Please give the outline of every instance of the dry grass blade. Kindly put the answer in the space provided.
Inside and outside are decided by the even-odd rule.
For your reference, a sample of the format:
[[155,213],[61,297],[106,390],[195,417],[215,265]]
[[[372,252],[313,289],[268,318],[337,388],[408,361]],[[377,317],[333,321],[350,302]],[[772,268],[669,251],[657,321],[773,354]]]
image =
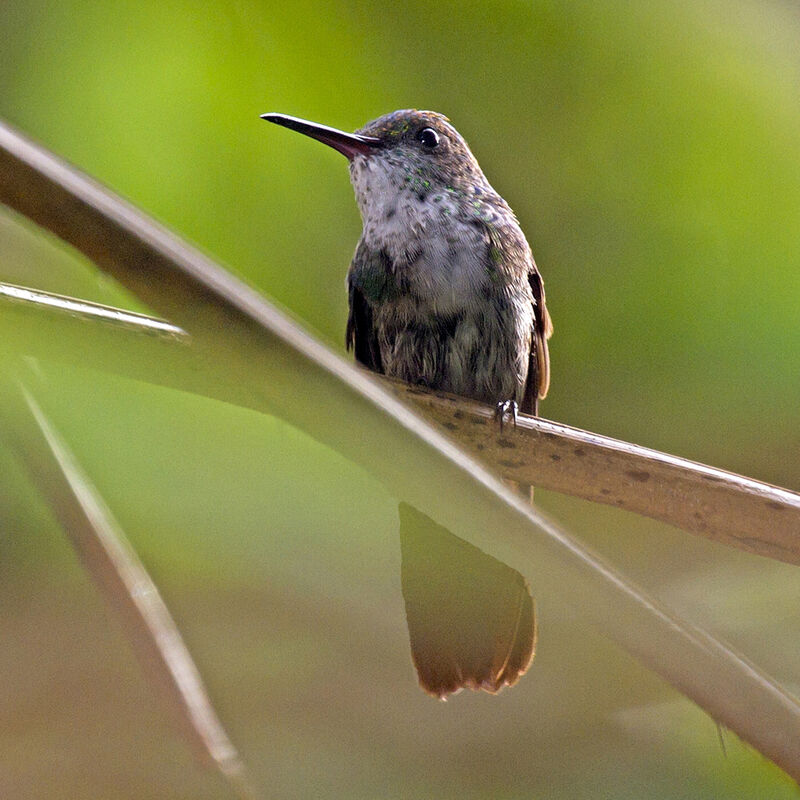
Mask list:
[[202,363],[240,381],[257,402],[369,470],[395,493],[441,525],[522,573],[540,597],[547,592],[587,614],[605,633],[793,776],[800,780],[800,702],[711,635],[662,610],[640,590],[503,486],[502,482],[400,402],[378,382],[335,355],[247,285],[123,201],[6,126],[0,125],[0,200],[49,229],[87,255],[167,319],[188,331]]
[[469,400],[392,381],[390,386],[446,431],[457,442],[508,479],[628,510],[659,520],[704,537],[755,554],[800,565],[800,494],[795,492],[644,447],[546,420],[520,414],[516,429],[498,437],[491,422],[494,410]]
[[252,787],[243,763],[221,724],[211,703],[194,662],[158,590],[102,499],[28,389],[11,378],[0,378],[0,386],[3,408],[0,430],[50,506],[108,605],[115,610],[151,684],[157,689],[164,705],[170,709],[184,736],[203,763],[212,763],[225,777],[242,800],[255,800],[259,795]]

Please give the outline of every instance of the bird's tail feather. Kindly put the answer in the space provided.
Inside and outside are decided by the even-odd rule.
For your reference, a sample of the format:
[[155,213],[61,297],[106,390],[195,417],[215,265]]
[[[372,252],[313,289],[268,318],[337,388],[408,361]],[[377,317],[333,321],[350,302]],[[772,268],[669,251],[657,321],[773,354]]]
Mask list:
[[533,600],[526,581],[520,573],[452,534],[409,505],[401,503],[399,508],[402,560],[402,585],[413,660],[422,688],[440,699],[463,688],[496,692],[517,682],[533,660],[536,641],[536,618]]

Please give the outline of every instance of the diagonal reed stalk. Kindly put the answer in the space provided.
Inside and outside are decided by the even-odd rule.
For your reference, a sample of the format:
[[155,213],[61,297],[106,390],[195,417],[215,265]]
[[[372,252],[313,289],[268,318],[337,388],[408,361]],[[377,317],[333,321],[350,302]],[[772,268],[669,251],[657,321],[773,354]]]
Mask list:
[[660,608],[639,589],[502,485],[501,481],[409,409],[378,382],[336,356],[246,284],[105,189],[8,127],[0,124],[0,200],[66,240],[192,338],[198,366],[227,373],[229,381],[242,381],[242,394],[281,417],[365,467],[405,501],[465,539],[522,572],[538,590],[556,595],[590,617],[605,633],[794,777],[800,780],[800,703],[778,684],[712,636]]

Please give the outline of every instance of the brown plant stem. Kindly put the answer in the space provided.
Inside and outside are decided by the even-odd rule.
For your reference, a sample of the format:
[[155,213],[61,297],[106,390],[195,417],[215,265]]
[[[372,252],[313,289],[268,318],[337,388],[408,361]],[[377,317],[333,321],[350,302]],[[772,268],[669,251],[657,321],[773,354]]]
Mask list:
[[[506,426],[501,436],[493,419],[494,409],[473,401],[373,375],[396,395],[411,404],[446,434],[505,479],[540,487],[647,516],[709,539],[765,557],[800,565],[800,494],[699,463],[540,418],[519,414],[517,428]],[[0,309],[18,347],[22,342],[29,354],[91,367],[192,392],[271,413],[271,407],[242,380],[229,380],[225,373],[203,364],[187,333],[158,319],[0,283]],[[6,335],[5,349],[12,344]]]

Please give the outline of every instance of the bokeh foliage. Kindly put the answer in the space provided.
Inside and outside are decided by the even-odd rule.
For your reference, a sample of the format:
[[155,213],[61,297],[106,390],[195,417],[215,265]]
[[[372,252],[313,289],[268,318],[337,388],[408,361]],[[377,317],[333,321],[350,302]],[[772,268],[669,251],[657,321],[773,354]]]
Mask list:
[[[343,346],[344,273],[361,228],[342,158],[321,146],[260,122],[258,113],[279,110],[350,129],[393,108],[426,107],[445,112],[465,135],[493,184],[513,205],[534,247],[555,322],[553,387],[543,415],[796,488],[800,487],[800,316],[799,12],[789,3],[726,2],[634,4],[620,2],[362,3],[166,2],[6,0],[0,7],[0,114],[221,259],[288,308],[335,347]],[[274,708],[284,742],[271,758],[284,765],[285,789],[306,797],[316,785],[340,792],[358,771],[362,796],[619,796],[781,796],[790,789],[769,768],[740,748],[725,762],[708,723],[591,633],[578,649],[578,633],[551,607],[550,650],[542,649],[539,684],[528,688],[553,715],[533,737],[546,758],[523,770],[514,751],[497,761],[440,755],[461,779],[433,788],[408,732],[414,728],[399,700],[390,717],[398,733],[389,736],[365,696],[326,685],[323,654],[344,668],[346,614],[320,621],[301,598],[332,591],[356,621],[373,594],[347,591],[349,562],[378,563],[392,575],[396,504],[373,479],[285,426],[254,414],[128,382],[53,371],[65,433],[177,608],[244,753],[265,758],[262,724],[241,698],[264,678],[256,708]],[[657,525],[543,494],[541,499],[576,531],[678,607],[720,630],[781,679],[799,682],[796,571],[717,548]],[[105,646],[86,635],[92,600],[45,510],[13,464],[4,458],[1,554],[8,602],[17,597],[4,639],[23,642],[3,655],[17,665],[33,647],[26,624],[74,626],[100,654]],[[88,266],[1,221],[0,279],[125,305],[132,301]],[[528,727],[509,693],[496,699],[467,700],[453,715],[501,741]],[[42,725],[23,739],[32,769],[57,746]],[[434,715],[412,685],[403,697],[436,732]],[[59,598],[78,594],[80,614],[51,616]],[[72,704],[62,698],[64,736],[81,729]],[[17,596],[42,589],[40,575],[50,568],[50,589],[35,606]],[[84,721],[96,746],[108,719],[99,714]],[[397,674],[406,677],[402,641],[394,642]],[[305,787],[296,784],[306,758],[316,764]],[[312,664],[292,685],[286,664]],[[336,742],[329,731],[344,719],[350,734]],[[560,687],[556,676],[569,656],[576,660]],[[477,752],[478,732],[460,754]],[[147,781],[140,777],[136,797],[147,797]],[[33,672],[28,690],[48,684]],[[153,745],[154,764],[168,759]],[[559,619],[570,633],[552,632]]]

